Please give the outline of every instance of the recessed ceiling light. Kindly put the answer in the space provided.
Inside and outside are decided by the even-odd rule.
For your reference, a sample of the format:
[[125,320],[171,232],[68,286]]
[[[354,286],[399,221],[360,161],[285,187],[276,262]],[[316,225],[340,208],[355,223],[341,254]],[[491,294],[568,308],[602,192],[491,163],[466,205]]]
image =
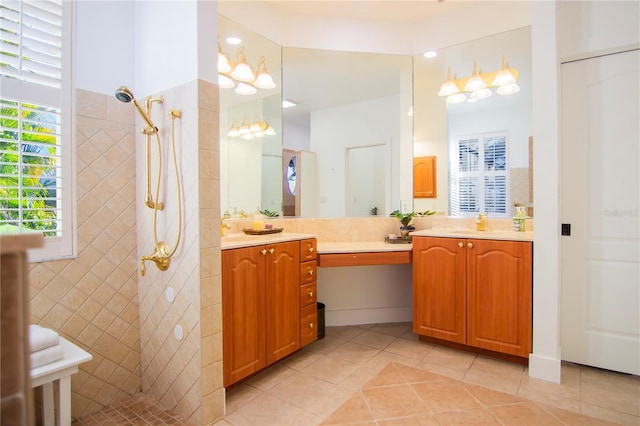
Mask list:
[[428,51],[423,54],[423,56],[426,58],[432,58],[437,56],[437,52],[435,51]]
[[295,102],[288,100],[284,99],[286,100],[283,100],[282,105],[283,108],[288,108],[293,107],[297,105]]
[[238,37],[234,36],[230,36],[226,38],[226,41],[230,44],[236,45],[241,43],[243,41]]

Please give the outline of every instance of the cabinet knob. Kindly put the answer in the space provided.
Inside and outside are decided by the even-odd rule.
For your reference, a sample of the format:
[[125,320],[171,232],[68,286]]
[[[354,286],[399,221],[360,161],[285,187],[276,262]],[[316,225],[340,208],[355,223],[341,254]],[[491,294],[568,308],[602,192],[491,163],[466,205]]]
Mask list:
[[270,254],[273,254],[275,250],[273,249],[275,248],[271,248],[268,250]]
[[313,247],[309,247],[308,250],[309,253],[313,253],[314,249]]
[[470,241],[467,245],[468,248],[473,248],[473,245]]
[[309,291],[308,294],[309,297],[313,297],[313,293],[314,295],[313,291]]
[[313,322],[309,322],[308,325],[309,328],[314,328],[314,324]]
[[460,248],[463,248],[464,246],[465,245],[461,242],[459,242],[458,245]]
[[264,255],[266,255],[266,251],[267,253],[266,249],[262,249],[264,250],[261,250],[261,254]]
[[312,276],[314,271],[311,269],[309,270],[308,271],[308,275]]

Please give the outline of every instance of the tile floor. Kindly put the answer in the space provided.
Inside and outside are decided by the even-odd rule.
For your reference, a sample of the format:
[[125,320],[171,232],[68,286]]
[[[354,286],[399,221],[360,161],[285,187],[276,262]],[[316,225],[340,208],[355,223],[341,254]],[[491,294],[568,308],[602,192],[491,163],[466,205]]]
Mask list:
[[[607,424],[640,425],[640,377],[621,374],[570,364],[563,364],[561,385],[530,378],[526,367],[418,341],[407,323],[337,327],[327,327],[325,338],[310,345],[282,362],[228,390],[226,415],[215,425],[323,425],[346,424],[373,425],[453,425],[476,424],[516,425],[603,425]],[[151,410],[144,396],[138,396],[151,414],[144,419],[133,403],[125,403],[126,415],[113,406],[92,415],[96,420],[78,419],[73,426],[134,424],[139,425],[180,424],[175,416],[162,423],[162,417],[172,415]]]

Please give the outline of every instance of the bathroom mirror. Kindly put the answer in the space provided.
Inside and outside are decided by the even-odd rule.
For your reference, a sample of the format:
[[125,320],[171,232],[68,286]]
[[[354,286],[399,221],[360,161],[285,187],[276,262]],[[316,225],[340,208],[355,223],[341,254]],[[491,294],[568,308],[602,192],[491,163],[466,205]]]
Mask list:
[[[264,63],[275,84],[274,88],[268,89],[257,88],[254,95],[242,95],[235,92],[239,81],[234,82],[234,87],[220,89],[220,192],[221,213],[238,214],[242,212],[250,214],[259,209],[280,212],[282,205],[282,180],[281,176],[282,160],[282,100],[281,47],[256,33],[247,30],[223,16],[219,16],[220,50],[226,55],[232,64],[244,59],[251,67],[254,73],[258,72],[260,59],[264,57]],[[238,44],[228,40],[232,36],[239,40]],[[246,133],[243,124],[247,126]]]
[[[489,215],[495,217],[510,217],[514,215],[516,202],[528,207],[529,215],[533,215],[531,147],[532,122],[531,101],[531,35],[530,26],[474,40],[439,50],[436,58],[426,58],[421,55],[414,57],[414,88],[415,92],[414,109],[414,153],[415,157],[436,156],[437,186],[437,198],[414,198],[414,209],[418,211],[434,210],[453,215],[475,216],[478,212],[455,212],[456,186],[456,177],[450,161],[459,161],[455,149],[458,139],[501,132],[507,136],[505,175],[509,178],[504,193],[506,211]],[[511,95],[498,95],[493,88],[490,98],[455,104],[447,104],[445,98],[437,95],[441,85],[446,80],[448,67],[460,78],[471,76],[475,60],[483,72],[497,71],[500,65],[504,54],[509,66],[517,69],[519,92]],[[498,169],[501,167],[489,167],[485,161],[485,169]]]
[[373,214],[388,215],[392,211],[400,208],[400,201],[411,197],[412,173],[403,165],[411,164],[411,151],[413,118],[410,114],[412,102],[412,56],[334,51],[283,47],[283,99],[296,105],[283,110],[283,148],[299,153],[296,171],[296,198],[296,210],[289,215],[309,217],[359,217]]

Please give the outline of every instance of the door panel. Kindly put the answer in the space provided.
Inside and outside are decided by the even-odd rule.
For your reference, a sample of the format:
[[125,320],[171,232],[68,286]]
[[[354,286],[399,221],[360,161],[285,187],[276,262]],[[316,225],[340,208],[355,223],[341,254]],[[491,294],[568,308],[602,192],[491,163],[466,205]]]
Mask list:
[[562,222],[572,224],[572,235],[562,237],[562,360],[640,375],[640,189],[639,110],[640,53],[636,50],[562,65],[562,175],[561,190]]

